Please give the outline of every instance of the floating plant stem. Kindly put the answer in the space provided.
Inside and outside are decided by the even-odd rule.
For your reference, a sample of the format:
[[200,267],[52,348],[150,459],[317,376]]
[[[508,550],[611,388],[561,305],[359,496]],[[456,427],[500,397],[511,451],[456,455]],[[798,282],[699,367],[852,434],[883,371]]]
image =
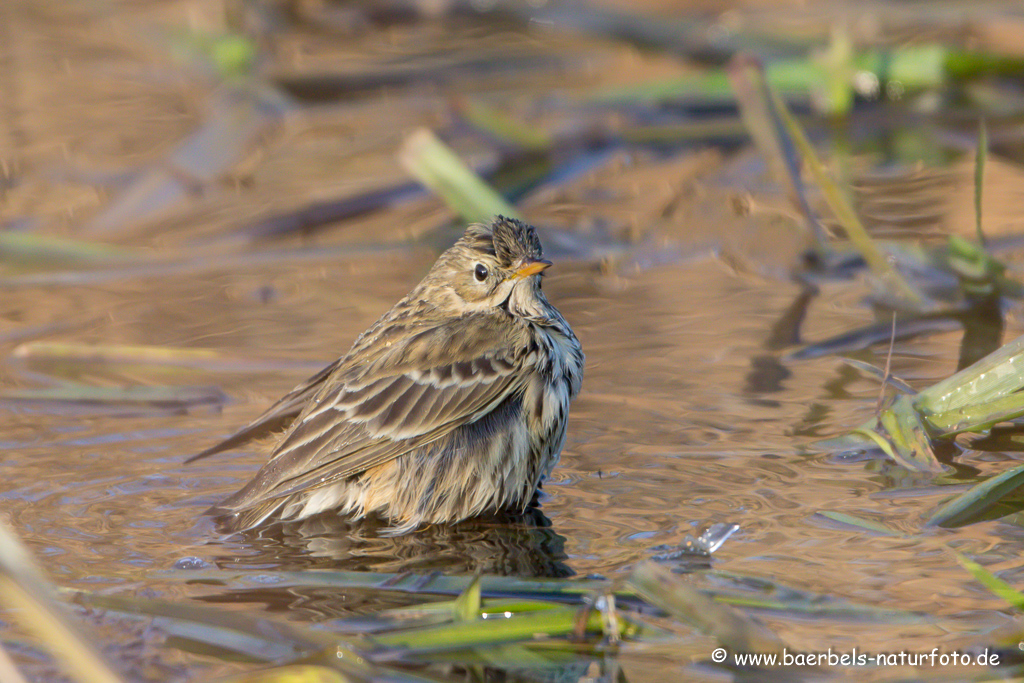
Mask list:
[[429,129],[423,128],[411,134],[405,141],[399,153],[399,158],[404,167],[424,184],[436,192],[448,205],[468,222],[485,222],[497,215],[509,217],[519,217],[519,213],[499,194],[470,169],[462,160]]
[[986,125],[983,119],[979,122],[979,128],[977,146],[975,158],[974,190],[975,227],[979,245],[985,246],[986,242],[982,227],[982,206],[984,173],[988,146]]
[[121,683],[121,679],[106,662],[98,649],[88,639],[85,633],[71,618],[63,605],[58,602],[54,589],[44,578],[45,574],[35,562],[26,548],[4,524],[0,524],[0,604],[9,610],[8,614],[37,636],[64,666],[71,679],[80,683]]
[[869,235],[845,195],[827,174],[805,134],[777,93],[769,91],[777,112],[812,174],[830,208],[850,239],[873,273],[891,285],[901,299],[918,309],[926,307],[926,301],[920,292],[900,275]]

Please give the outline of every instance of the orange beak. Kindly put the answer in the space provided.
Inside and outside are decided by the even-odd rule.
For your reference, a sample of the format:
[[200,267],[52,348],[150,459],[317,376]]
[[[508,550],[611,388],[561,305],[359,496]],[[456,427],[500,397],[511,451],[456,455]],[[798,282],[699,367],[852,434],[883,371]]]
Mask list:
[[519,266],[513,275],[514,279],[521,279],[539,273],[552,265],[550,261],[543,259],[535,259],[527,257],[522,260]]

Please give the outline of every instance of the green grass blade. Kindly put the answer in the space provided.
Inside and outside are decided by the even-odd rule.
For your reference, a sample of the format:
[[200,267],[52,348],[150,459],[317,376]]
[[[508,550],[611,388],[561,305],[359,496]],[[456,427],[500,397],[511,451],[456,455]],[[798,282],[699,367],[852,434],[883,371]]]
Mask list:
[[[993,69],[978,68],[971,62],[972,53],[954,53],[946,46],[939,43],[915,44],[893,49],[868,50],[852,56],[853,73],[869,77],[862,80],[879,84],[900,83],[900,94],[940,87],[947,81],[947,69],[963,73],[970,71],[975,76]],[[685,96],[697,96],[709,99],[729,99],[732,95],[726,75],[719,69],[707,69],[696,75],[655,80],[628,86],[617,86],[602,91],[598,97],[599,101],[669,100]],[[791,98],[808,97],[813,93],[823,91],[830,79],[827,63],[809,58],[772,59],[765,67],[766,77],[772,88]],[[886,96],[890,93],[874,91],[861,87],[862,94],[869,96]],[[953,69],[959,62],[965,66]]]
[[1013,393],[1024,387],[1024,336],[1021,336],[975,363],[946,379],[921,391],[913,399],[917,409],[927,415],[947,412],[995,400]]
[[910,469],[908,465],[902,461],[900,456],[891,443],[875,430],[879,427],[879,419],[862,426],[851,431],[847,437],[861,438],[864,442],[858,446],[866,446],[870,443],[879,448],[894,461]]
[[29,265],[51,267],[74,265],[107,264],[139,257],[140,253],[127,249],[100,243],[46,236],[26,232],[0,231],[0,261],[17,265]]
[[470,584],[456,600],[454,606],[454,612],[456,620],[465,621],[472,621],[479,618],[481,607],[481,587],[480,576],[476,574]]
[[[363,615],[347,619],[339,619],[334,622],[336,628],[339,632],[370,633],[440,624],[457,619],[458,599],[425,603],[406,607],[387,609],[368,615]],[[489,599],[482,602],[482,606],[471,618],[509,613],[513,614],[552,609],[562,604],[554,601],[503,599]]]
[[937,459],[932,448],[928,432],[910,397],[906,395],[899,395],[888,409],[883,410],[879,416],[879,421],[887,434],[900,463],[913,471],[940,473],[945,469]]
[[1024,465],[1020,465],[976,485],[942,504],[926,523],[930,526],[955,527],[964,526],[978,520],[990,509],[1004,498],[1024,485]]
[[499,194],[470,169],[461,159],[430,130],[423,128],[411,134],[404,142],[399,152],[399,160],[405,168],[425,185],[440,195],[447,205],[469,222],[487,222],[497,215],[517,218],[521,215]]
[[991,592],[1016,608],[1024,610],[1024,595],[977,563],[958,553],[956,559],[974,578]]
[[[571,607],[559,607],[554,609],[516,614],[511,616],[455,622],[383,634],[375,634],[372,639],[382,647],[407,649],[419,654],[473,648],[535,639],[539,633],[549,637],[570,635],[576,629],[579,609]],[[595,611],[587,615],[586,630],[600,633],[602,629],[601,615]]]
[[503,143],[527,151],[538,151],[550,149],[554,143],[552,136],[533,126],[527,125],[497,109],[489,107],[477,100],[457,102],[456,111],[470,123]]
[[985,403],[968,406],[957,410],[925,416],[925,420],[938,432],[944,436],[950,436],[965,432],[977,432],[989,429],[997,424],[1024,416],[1024,393],[1015,393],[1008,396]]
[[844,117],[849,115],[854,103],[854,81],[856,73],[853,42],[848,32],[838,23],[832,27],[830,42],[827,49],[819,57],[817,61],[821,64],[824,78],[814,100],[817,109],[828,116],[835,117]]

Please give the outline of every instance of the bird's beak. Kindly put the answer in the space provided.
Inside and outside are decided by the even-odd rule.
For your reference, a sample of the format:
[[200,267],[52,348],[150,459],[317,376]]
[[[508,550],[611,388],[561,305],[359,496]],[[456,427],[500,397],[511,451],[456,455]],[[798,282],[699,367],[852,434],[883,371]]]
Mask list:
[[544,259],[536,259],[527,257],[522,260],[513,275],[514,279],[519,279],[539,273],[552,265],[552,262]]

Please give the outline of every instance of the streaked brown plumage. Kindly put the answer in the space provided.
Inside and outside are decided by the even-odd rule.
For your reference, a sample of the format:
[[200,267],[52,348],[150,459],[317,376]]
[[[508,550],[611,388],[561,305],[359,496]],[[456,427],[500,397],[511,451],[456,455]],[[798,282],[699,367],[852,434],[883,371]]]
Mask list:
[[195,458],[225,450],[290,424],[268,462],[249,483],[209,512],[222,516],[232,528],[245,529],[273,519],[300,519],[330,509],[357,518],[372,514],[388,519],[399,534],[425,523],[448,523],[500,510],[524,511],[542,480],[556,464],[563,445],[569,405],[581,387],[584,358],[580,345],[563,316],[543,297],[540,274],[548,265],[533,227],[499,216],[488,226],[471,226],[452,248],[443,253],[421,283],[356,340],[349,353],[286,395],[253,423]]

